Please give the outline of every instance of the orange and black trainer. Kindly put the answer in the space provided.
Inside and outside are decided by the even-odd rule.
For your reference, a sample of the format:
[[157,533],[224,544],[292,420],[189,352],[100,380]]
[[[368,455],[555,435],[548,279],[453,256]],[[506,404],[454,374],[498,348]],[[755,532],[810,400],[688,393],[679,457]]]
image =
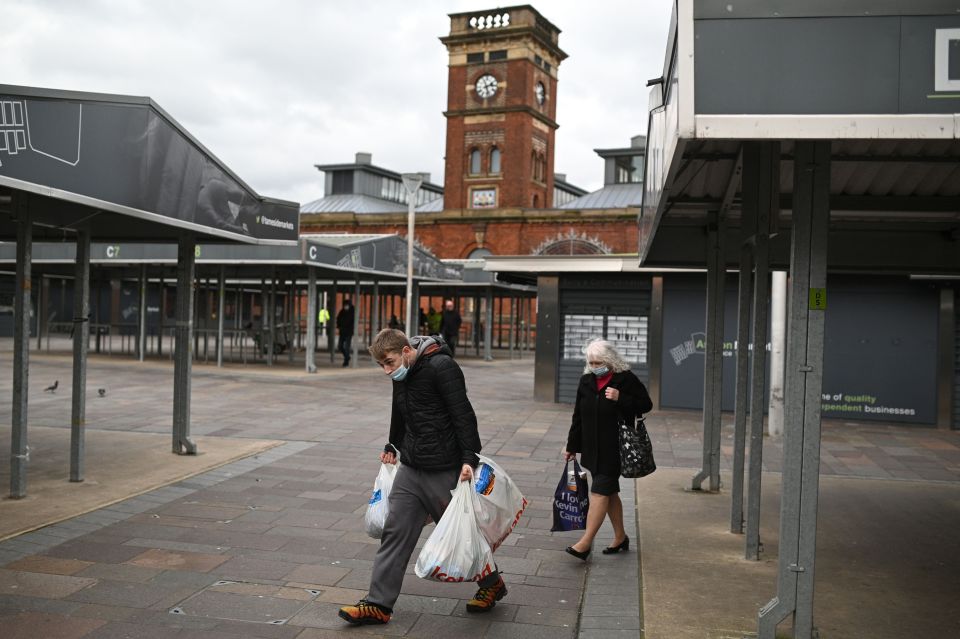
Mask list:
[[498,601],[507,595],[507,588],[501,576],[494,585],[480,588],[471,600],[466,605],[467,612],[476,613],[487,612],[493,609]]
[[351,624],[357,625],[384,624],[389,622],[392,614],[392,610],[375,603],[366,601],[362,599],[356,604],[352,606],[345,606],[340,609],[338,614],[343,619]]

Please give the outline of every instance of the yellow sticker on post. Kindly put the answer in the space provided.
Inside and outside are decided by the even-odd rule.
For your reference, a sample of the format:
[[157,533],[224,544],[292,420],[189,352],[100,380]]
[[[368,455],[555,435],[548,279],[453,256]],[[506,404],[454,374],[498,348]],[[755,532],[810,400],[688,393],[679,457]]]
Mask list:
[[827,307],[826,290],[825,288],[809,288],[809,310],[814,310],[825,311]]

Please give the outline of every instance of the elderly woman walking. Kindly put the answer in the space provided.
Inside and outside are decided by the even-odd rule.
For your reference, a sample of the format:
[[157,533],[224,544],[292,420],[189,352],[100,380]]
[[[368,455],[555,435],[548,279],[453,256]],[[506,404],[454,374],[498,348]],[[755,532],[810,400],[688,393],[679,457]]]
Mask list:
[[580,540],[566,548],[566,552],[584,561],[591,553],[593,541],[605,517],[609,516],[615,535],[613,545],[604,549],[603,554],[611,554],[629,550],[629,540],[624,529],[623,508],[619,493],[620,459],[618,422],[625,419],[630,423],[635,417],[652,410],[652,402],[646,389],[609,341],[593,340],[586,347],[586,365],[578,387],[575,407],[564,456],[568,462],[580,452],[582,465],[592,473],[586,528]]

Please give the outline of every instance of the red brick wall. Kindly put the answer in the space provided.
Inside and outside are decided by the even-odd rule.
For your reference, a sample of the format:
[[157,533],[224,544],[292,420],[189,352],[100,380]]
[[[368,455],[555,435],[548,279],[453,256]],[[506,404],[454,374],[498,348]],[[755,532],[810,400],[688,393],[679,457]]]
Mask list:
[[[440,214],[421,215],[417,217],[416,238],[441,258],[465,258],[476,248],[484,247],[497,255],[529,255],[546,240],[572,232],[578,235],[585,233],[588,239],[597,239],[605,244],[615,253],[635,253],[637,249],[636,209],[617,209],[606,211],[540,211],[500,209],[481,213],[473,210],[446,211]],[[406,215],[380,214],[324,216],[317,214],[301,215],[301,232],[395,233],[406,236]]]

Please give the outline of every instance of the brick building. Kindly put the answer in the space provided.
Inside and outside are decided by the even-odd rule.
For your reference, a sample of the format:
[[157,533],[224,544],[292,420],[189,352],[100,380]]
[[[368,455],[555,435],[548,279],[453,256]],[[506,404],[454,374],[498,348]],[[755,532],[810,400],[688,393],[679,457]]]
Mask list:
[[[432,183],[426,174],[417,201],[417,240],[441,258],[465,258],[486,255],[573,254],[627,253],[636,251],[636,222],[642,194],[644,138],[633,138],[630,148],[597,150],[605,162],[605,187],[591,194],[567,182],[565,175],[554,173],[555,122],[559,65],[567,56],[559,47],[559,29],[529,5],[451,15],[451,32],[441,39],[449,55],[445,172],[443,188]],[[373,165],[370,154],[360,153],[353,164],[316,165],[325,175],[324,197],[301,207],[302,232],[406,233],[407,198],[398,173]]]

